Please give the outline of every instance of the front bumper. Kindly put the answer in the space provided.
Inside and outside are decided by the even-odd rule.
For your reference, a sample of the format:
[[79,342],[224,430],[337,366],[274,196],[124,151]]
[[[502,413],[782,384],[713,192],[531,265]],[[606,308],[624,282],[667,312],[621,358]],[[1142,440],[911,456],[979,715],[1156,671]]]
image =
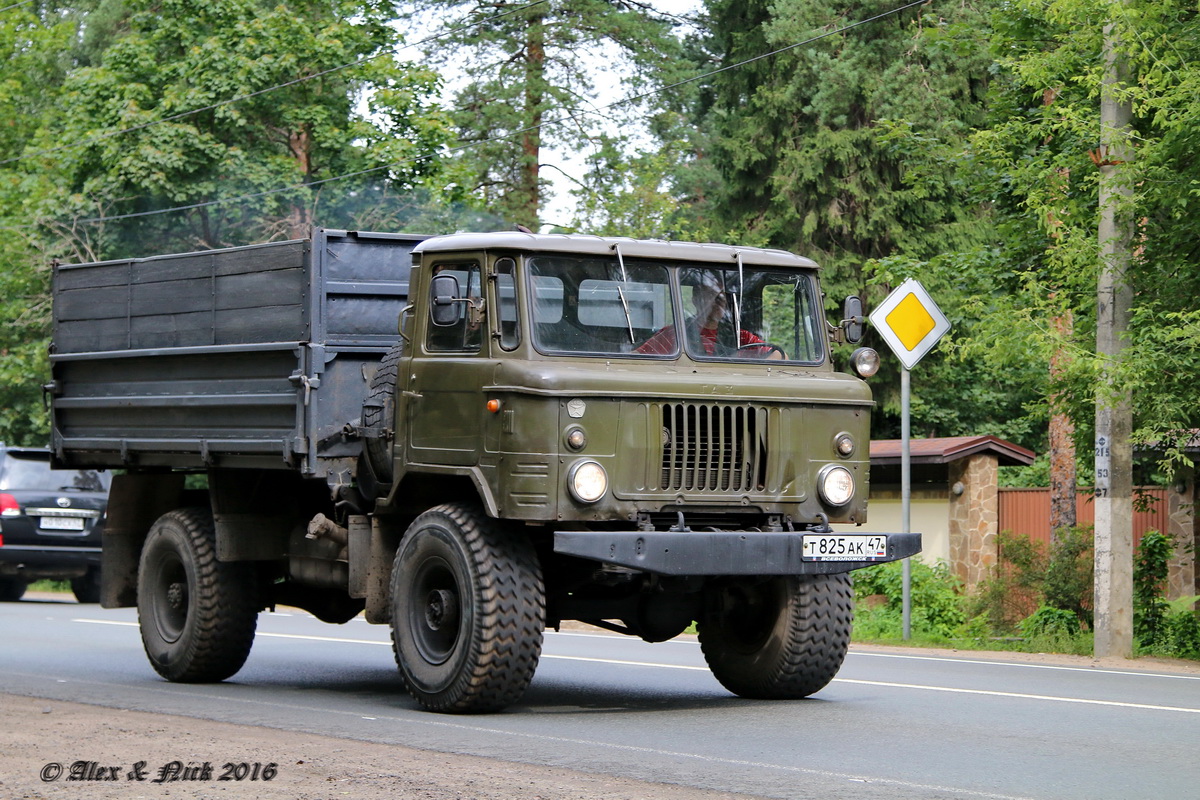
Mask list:
[[854,535],[887,536],[886,556],[863,561],[812,560],[804,557],[802,551],[802,537],[814,533],[808,531],[782,532],[735,531],[557,531],[554,535],[554,552],[662,575],[683,576],[835,574],[909,557],[921,552],[921,533],[862,534],[856,531]]

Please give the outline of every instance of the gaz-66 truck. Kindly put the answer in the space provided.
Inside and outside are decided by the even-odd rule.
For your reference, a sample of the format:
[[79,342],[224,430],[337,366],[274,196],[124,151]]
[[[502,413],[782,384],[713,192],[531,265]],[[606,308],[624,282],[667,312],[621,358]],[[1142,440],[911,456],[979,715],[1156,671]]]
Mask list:
[[151,258],[58,266],[55,274],[51,396],[53,456],[59,467],[116,469],[103,541],[102,602],[108,608],[137,605],[144,648],[154,669],[171,682],[221,681],[237,673],[249,655],[260,610],[285,603],[337,624],[358,615],[391,627],[394,654],[405,686],[425,709],[448,712],[496,711],[520,699],[538,665],[544,629],[572,619],[658,643],[695,625],[712,674],[732,693],[751,698],[802,698],[824,687],[839,669],[848,645],[853,611],[850,570],[918,553],[920,534],[834,533],[829,524],[866,521],[870,392],[863,380],[834,370],[830,341],[861,338],[862,306],[852,297],[838,327],[825,322],[816,263],[786,252],[720,245],[510,232],[429,237],[315,229],[307,239]]

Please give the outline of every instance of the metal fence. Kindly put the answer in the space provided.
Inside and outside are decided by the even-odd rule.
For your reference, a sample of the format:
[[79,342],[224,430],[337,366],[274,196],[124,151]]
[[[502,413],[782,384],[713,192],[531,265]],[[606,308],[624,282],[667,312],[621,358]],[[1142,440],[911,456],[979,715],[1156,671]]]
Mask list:
[[[1051,535],[1050,520],[1050,489],[1000,488],[999,493],[998,530],[1021,534],[1048,543]],[[1135,492],[1133,526],[1135,547],[1145,532],[1155,530],[1165,533],[1169,532],[1168,490],[1161,487],[1136,487]],[[1081,526],[1092,525],[1094,521],[1093,494],[1091,490],[1080,490],[1077,494],[1077,524]]]

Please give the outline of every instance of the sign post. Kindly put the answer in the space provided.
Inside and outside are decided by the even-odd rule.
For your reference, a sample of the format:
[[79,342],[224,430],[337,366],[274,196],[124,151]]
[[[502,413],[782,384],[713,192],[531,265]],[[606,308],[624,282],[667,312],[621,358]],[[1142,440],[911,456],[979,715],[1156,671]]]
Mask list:
[[[902,533],[910,533],[911,526],[910,371],[937,343],[950,328],[950,323],[920,283],[911,277],[894,290],[869,316],[870,321],[902,364],[901,379],[901,465]],[[911,636],[911,561],[906,557],[903,561],[902,587],[903,597],[903,639],[908,640]]]

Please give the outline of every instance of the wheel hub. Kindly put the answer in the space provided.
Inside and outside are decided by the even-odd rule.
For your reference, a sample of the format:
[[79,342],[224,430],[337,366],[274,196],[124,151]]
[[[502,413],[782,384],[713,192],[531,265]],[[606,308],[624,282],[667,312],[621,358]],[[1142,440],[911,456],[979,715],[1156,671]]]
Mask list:
[[167,603],[170,609],[174,611],[181,611],[184,607],[184,586],[180,583],[176,582],[170,584],[167,589]]
[[428,596],[425,611],[426,623],[430,630],[437,631],[444,629],[456,629],[458,624],[459,610],[458,598],[453,592],[443,589],[433,590]]

